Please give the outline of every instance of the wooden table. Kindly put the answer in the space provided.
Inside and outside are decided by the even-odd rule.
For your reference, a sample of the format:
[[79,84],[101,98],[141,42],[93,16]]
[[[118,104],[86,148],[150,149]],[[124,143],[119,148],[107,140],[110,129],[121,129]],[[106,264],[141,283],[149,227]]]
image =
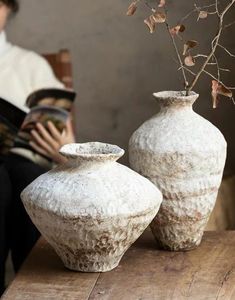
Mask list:
[[157,250],[156,243],[148,230],[129,250],[124,256],[119,266],[115,270],[105,273],[79,273],[70,271],[64,268],[61,262],[51,247],[42,239],[36,245],[19,273],[3,297],[4,300],[41,300],[45,299],[56,300],[120,300],[158,300],[173,299],[177,300],[186,299],[194,300],[213,299],[221,299],[226,300],[235,299],[235,232],[206,232],[202,244],[198,249],[188,252],[170,252]]

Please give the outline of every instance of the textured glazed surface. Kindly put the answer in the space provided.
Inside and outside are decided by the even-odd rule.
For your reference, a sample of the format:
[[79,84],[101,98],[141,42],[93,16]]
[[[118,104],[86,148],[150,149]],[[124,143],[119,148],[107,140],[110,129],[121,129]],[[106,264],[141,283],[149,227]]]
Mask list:
[[40,231],[54,248],[63,261],[66,267],[75,270],[89,272],[107,271],[116,267],[124,253],[129,247],[141,234],[153,219],[158,211],[162,200],[162,196],[158,189],[148,180],[130,169],[120,164],[115,161],[125,152],[120,147],[99,143],[87,143],[85,144],[72,144],[62,147],[61,153],[69,158],[68,163],[58,167],[39,177],[23,191],[22,197],[25,207],[31,218]]
[[209,122],[197,114],[192,109],[192,105],[199,95],[193,93],[186,98],[181,92],[163,92],[154,94],[160,104],[161,108],[160,113],[154,116],[140,127],[132,136],[129,143],[129,154],[131,167],[139,173],[152,181],[161,191],[163,195],[163,202],[160,209],[151,226],[154,235],[163,247],[172,250],[189,250],[199,245],[207,222],[215,203],[218,190],[221,180],[226,157],[226,142],[220,131]]

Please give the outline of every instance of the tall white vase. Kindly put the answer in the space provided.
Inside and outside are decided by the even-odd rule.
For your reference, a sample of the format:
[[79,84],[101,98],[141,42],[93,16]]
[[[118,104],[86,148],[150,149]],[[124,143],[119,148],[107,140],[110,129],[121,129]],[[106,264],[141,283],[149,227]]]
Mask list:
[[204,229],[215,203],[219,186],[221,182],[226,156],[226,142],[220,131],[208,121],[193,111],[192,106],[199,95],[192,93],[186,97],[184,92],[170,92],[160,92],[154,94],[161,107],[160,112],[142,125],[132,136],[129,143],[129,154],[131,167],[139,173],[152,181],[161,191],[163,195],[163,202],[160,209],[151,226],[154,235],[163,248],[174,250],[189,250],[194,248],[200,244]]
[[39,177],[22,192],[22,199],[29,216],[42,234],[54,248],[66,267],[74,270],[88,272],[101,272],[108,271],[116,267],[125,252],[130,246],[142,233],[154,218],[159,209],[162,199],[160,191],[150,181],[128,168],[116,162],[125,152],[118,146],[94,142],[82,144],[71,144],[63,146],[60,152],[68,158],[68,162]]

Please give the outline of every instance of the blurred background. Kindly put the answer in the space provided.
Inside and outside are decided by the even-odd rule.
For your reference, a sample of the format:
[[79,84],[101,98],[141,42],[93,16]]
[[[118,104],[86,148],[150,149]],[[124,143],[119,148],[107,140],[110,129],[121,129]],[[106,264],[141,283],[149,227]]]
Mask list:
[[[84,1],[70,0],[21,0],[21,9],[19,13],[10,23],[7,29],[10,41],[25,48],[41,53],[56,52],[63,48],[67,48],[72,52],[74,87],[78,94],[76,105],[76,116],[77,138],[79,142],[92,141],[103,141],[117,144],[127,150],[128,142],[132,132],[159,110],[157,104],[152,96],[153,92],[164,90],[182,90],[181,74],[177,70],[171,43],[163,25],[159,25],[156,33],[151,35],[142,21],[150,14],[146,8],[139,10],[134,17],[127,17],[125,14],[130,2],[126,0],[101,0],[97,1],[89,0]],[[204,75],[194,90],[200,94],[200,98],[195,105],[195,110],[218,126],[225,136],[228,142],[228,151],[227,171],[232,172],[235,168],[235,140],[234,136],[235,114],[235,106],[226,98],[221,100],[219,107],[213,111],[210,93],[211,89],[211,79]],[[204,20],[197,21],[197,15],[193,15],[185,22],[186,28],[185,35],[186,39],[195,39],[199,42],[198,51],[205,54],[209,51],[211,36],[215,33],[216,25],[216,17],[210,16]],[[188,0],[174,1],[168,0],[172,25],[193,8],[193,2]],[[231,72],[225,74],[224,81],[228,85],[235,85],[235,60],[221,50],[217,56],[220,61],[221,67],[229,68]],[[223,45],[235,53],[235,24],[226,30],[222,41]],[[228,18],[228,24],[235,14],[234,9]],[[201,4],[205,5],[212,2],[203,0]],[[127,163],[127,154],[122,162]]]
[[[10,21],[7,31],[9,40],[15,44],[42,54],[53,53],[65,48],[71,50],[72,58],[74,87],[78,95],[75,106],[76,134],[78,142],[95,141],[102,141],[116,144],[127,150],[129,137],[143,122],[155,114],[159,108],[151,93],[163,90],[181,90],[183,86],[181,75],[177,70],[173,48],[164,26],[160,24],[154,34],[150,34],[143,21],[149,14],[147,8],[139,9],[134,17],[126,17],[126,11],[131,1],[125,0],[88,0],[84,1],[72,0],[20,0],[20,12]],[[211,92],[211,79],[203,75],[194,90],[199,93],[200,97],[194,106],[195,111],[216,125],[223,133],[228,143],[228,157],[226,167],[226,174],[235,174],[235,105],[226,98],[222,98],[217,109],[212,109]],[[214,230],[235,229],[235,176],[224,179],[219,193],[218,200],[207,229]],[[195,53],[208,54],[212,38],[216,31],[217,20],[213,15],[204,20],[197,21],[197,15],[193,14],[184,24],[186,26],[185,39],[194,39],[200,42]],[[175,1],[168,0],[169,8],[169,14],[173,26],[193,8],[194,2],[186,0]],[[224,83],[228,86],[235,86],[235,60],[221,50],[216,54],[222,68],[230,68],[230,72],[223,73]],[[235,54],[235,24],[225,30],[221,44]],[[235,9],[232,9],[225,23],[235,22]],[[214,1],[201,0],[196,2],[200,5],[207,5]],[[120,161],[128,165],[128,153]],[[207,69],[216,75],[213,65]],[[13,277],[8,267],[8,281]]]
[[[129,137],[142,123],[158,111],[158,105],[151,94],[163,90],[181,90],[183,86],[181,75],[177,70],[178,66],[175,62],[173,48],[165,29],[164,25],[159,25],[155,34],[151,35],[142,21],[150,14],[146,8],[138,10],[134,17],[126,17],[126,11],[131,1],[125,0],[88,0],[84,1],[72,0],[20,0],[21,8],[19,14],[11,20],[7,30],[9,40],[15,44],[42,54],[58,51],[65,48],[71,50],[72,58],[74,87],[78,94],[75,106],[76,130],[77,140],[81,142],[92,141],[102,141],[116,144],[127,150]],[[226,167],[226,174],[235,174],[235,106],[228,98],[221,99],[218,109],[212,109],[211,92],[211,79],[203,75],[194,90],[201,95],[194,107],[195,111],[215,124],[223,133],[228,143],[228,157]],[[208,229],[235,229],[235,176],[223,180],[215,210],[208,225]],[[196,53],[207,54],[210,49],[212,36],[215,35],[217,22],[213,15],[204,20],[197,21],[197,15],[192,15],[185,23],[185,39],[196,39],[199,43]],[[193,8],[194,1],[182,0],[178,1],[168,0],[169,8],[169,13],[173,26]],[[221,67],[232,70],[224,74],[224,83],[229,86],[235,86],[235,60],[221,50],[217,54]],[[225,30],[221,44],[235,54],[235,24]],[[225,24],[235,21],[235,9],[233,9],[227,19]],[[202,0],[196,2],[200,5],[209,5],[212,1]],[[120,161],[128,165],[128,153]],[[215,73],[214,67],[210,66],[208,70]]]

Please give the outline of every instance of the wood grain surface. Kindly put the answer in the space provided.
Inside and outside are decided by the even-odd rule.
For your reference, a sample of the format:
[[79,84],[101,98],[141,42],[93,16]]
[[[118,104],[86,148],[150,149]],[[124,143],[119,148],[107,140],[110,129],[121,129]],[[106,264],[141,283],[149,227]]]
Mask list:
[[2,300],[42,300],[46,299],[69,300],[164,300],[172,299],[177,300],[185,299],[200,300],[216,299],[225,300],[235,300],[235,232],[231,231],[221,232],[206,232],[201,245],[198,249],[188,252],[170,252],[158,250],[157,245],[150,232],[146,231],[144,235],[135,243],[124,256],[119,266],[115,270],[105,273],[77,273],[66,270],[52,248],[42,239],[37,243],[22,269],[6,292]]

